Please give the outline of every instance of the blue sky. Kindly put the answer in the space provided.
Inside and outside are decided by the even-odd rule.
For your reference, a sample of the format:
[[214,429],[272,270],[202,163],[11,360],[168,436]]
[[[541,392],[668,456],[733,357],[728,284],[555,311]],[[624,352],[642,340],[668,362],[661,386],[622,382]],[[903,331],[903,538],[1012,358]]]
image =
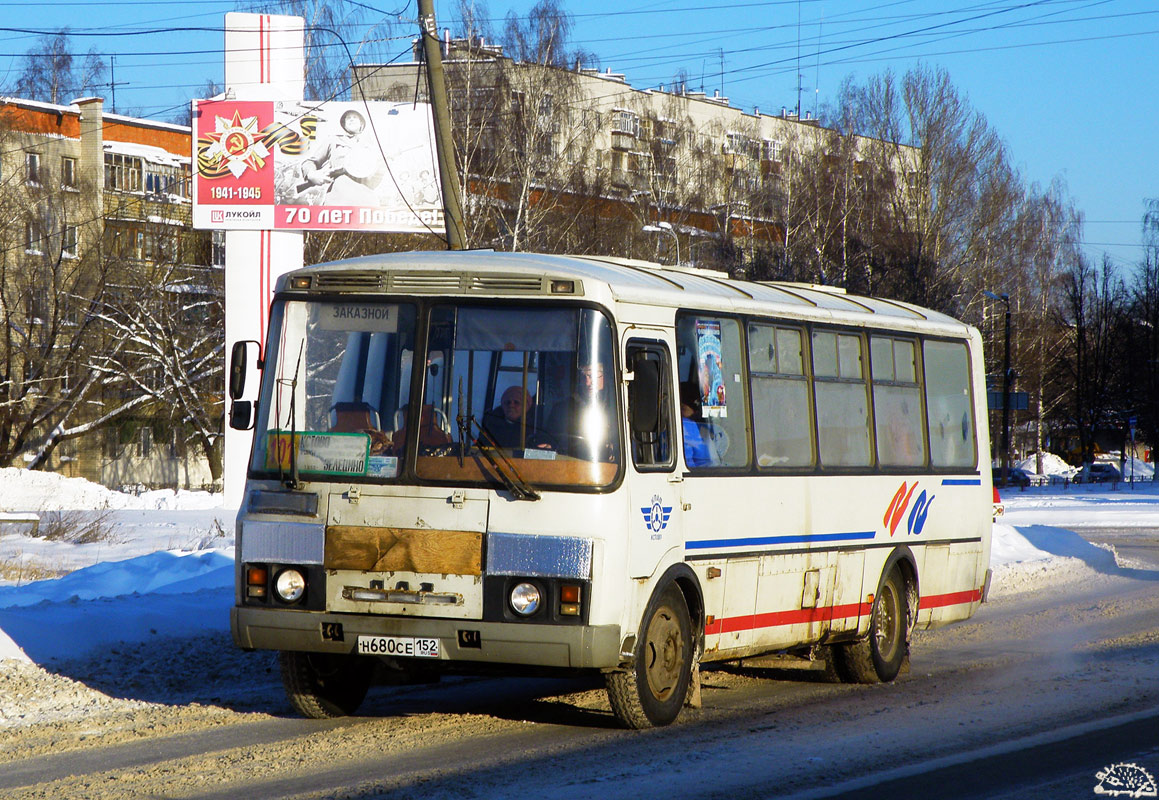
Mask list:
[[[575,21],[574,44],[596,55],[600,67],[620,72],[637,88],[669,84],[683,70],[691,87],[722,91],[737,107],[773,112],[798,104],[806,112],[830,102],[847,75],[858,81],[889,68],[900,74],[919,61],[941,67],[1008,144],[1011,158],[1028,183],[1043,185],[1060,178],[1086,218],[1086,251],[1096,261],[1106,253],[1127,270],[1141,259],[1140,224],[1145,198],[1159,197],[1159,94],[1154,73],[1159,60],[1159,3],[1148,0],[748,0],[711,4],[701,0],[564,0]],[[11,80],[20,55],[34,45],[35,35],[10,29],[72,29],[74,50],[114,54],[117,109],[169,120],[209,78],[220,82],[223,13],[236,7],[234,0],[77,0],[0,2],[0,79]],[[391,57],[408,50],[417,6],[413,0],[374,0],[361,3],[364,22],[381,24],[342,29],[348,42],[375,36],[376,57]],[[486,8],[498,31],[507,12],[527,13],[531,0],[491,0]],[[435,1],[439,25],[455,27],[457,2]],[[189,28],[193,30],[141,33],[160,28]]]

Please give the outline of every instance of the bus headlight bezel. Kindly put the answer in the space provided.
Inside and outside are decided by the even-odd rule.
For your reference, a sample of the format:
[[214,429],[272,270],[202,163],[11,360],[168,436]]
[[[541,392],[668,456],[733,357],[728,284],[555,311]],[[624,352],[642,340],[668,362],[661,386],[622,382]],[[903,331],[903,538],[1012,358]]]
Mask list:
[[540,611],[543,606],[544,592],[537,584],[529,581],[520,581],[511,588],[508,597],[508,604],[512,611],[520,618],[530,618]]
[[304,598],[306,590],[306,577],[301,570],[293,567],[289,567],[281,570],[274,579],[273,590],[275,597],[284,604],[294,604],[299,602]]

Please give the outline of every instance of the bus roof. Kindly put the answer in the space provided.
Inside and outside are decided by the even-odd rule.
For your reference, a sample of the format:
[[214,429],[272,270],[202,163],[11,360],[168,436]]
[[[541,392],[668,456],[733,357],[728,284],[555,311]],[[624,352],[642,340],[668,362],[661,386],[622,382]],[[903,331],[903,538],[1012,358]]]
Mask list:
[[286,289],[293,276],[318,275],[312,288],[339,291],[372,291],[392,294],[447,295],[468,294],[516,296],[550,294],[550,280],[571,279],[581,280],[585,297],[598,293],[594,284],[602,285],[616,302],[776,315],[805,319],[823,319],[851,324],[928,330],[937,329],[954,336],[968,336],[969,326],[949,316],[901,301],[852,295],[839,288],[797,283],[735,280],[720,272],[696,268],[666,266],[646,261],[600,256],[575,256],[478,250],[470,251],[416,251],[381,254],[321,264],[287,274],[279,280],[278,289]]

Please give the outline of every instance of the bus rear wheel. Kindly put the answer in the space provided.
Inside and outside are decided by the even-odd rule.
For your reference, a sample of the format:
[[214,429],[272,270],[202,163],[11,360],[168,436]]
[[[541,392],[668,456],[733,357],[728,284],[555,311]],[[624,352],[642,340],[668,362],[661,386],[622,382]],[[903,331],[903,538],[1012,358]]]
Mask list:
[[834,653],[838,658],[839,671],[851,682],[864,683],[888,682],[894,680],[902,668],[908,649],[909,615],[905,581],[897,567],[893,567],[883,580],[871,609],[869,636],[864,640],[836,647]]
[[340,717],[353,714],[366,696],[373,676],[374,664],[372,660],[353,655],[283,651],[280,655],[281,676],[286,694],[293,708],[304,717],[318,719]]
[[613,713],[626,728],[638,729],[668,725],[677,718],[685,701],[690,684],[694,645],[688,609],[683,595],[675,584],[671,584],[654,596],[646,610],[636,648],[634,665],[629,671],[606,674],[607,691]]

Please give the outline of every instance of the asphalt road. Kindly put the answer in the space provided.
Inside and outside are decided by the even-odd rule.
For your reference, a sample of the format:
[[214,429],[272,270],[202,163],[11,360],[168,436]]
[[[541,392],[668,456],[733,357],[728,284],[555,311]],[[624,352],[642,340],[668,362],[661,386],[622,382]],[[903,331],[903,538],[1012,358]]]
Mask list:
[[[495,798],[521,795],[616,798],[802,798],[884,796],[907,798],[1092,798],[1099,774],[1115,764],[1133,763],[1159,777],[1159,530],[1146,533],[1093,529],[1082,534],[1136,561],[1132,569],[1115,568],[1105,558],[1036,582],[1026,591],[999,592],[968,622],[914,635],[910,670],[889,685],[853,686],[825,682],[815,674],[733,668],[705,672],[704,708],[687,711],[676,726],[634,733],[616,729],[598,680],[459,679],[436,686],[375,689],[356,718],[321,722],[293,718],[276,683],[245,683],[246,703],[220,693],[199,697],[195,689],[207,678],[173,652],[173,669],[189,669],[185,682],[194,693],[176,704],[100,722],[125,735],[73,737],[55,753],[51,745],[17,761],[0,762],[0,794],[6,798],[189,798]],[[166,729],[165,719],[200,705],[215,713],[212,723],[184,731]],[[105,678],[103,690],[128,698],[141,697],[136,678]],[[72,726],[42,735],[64,742]]]

